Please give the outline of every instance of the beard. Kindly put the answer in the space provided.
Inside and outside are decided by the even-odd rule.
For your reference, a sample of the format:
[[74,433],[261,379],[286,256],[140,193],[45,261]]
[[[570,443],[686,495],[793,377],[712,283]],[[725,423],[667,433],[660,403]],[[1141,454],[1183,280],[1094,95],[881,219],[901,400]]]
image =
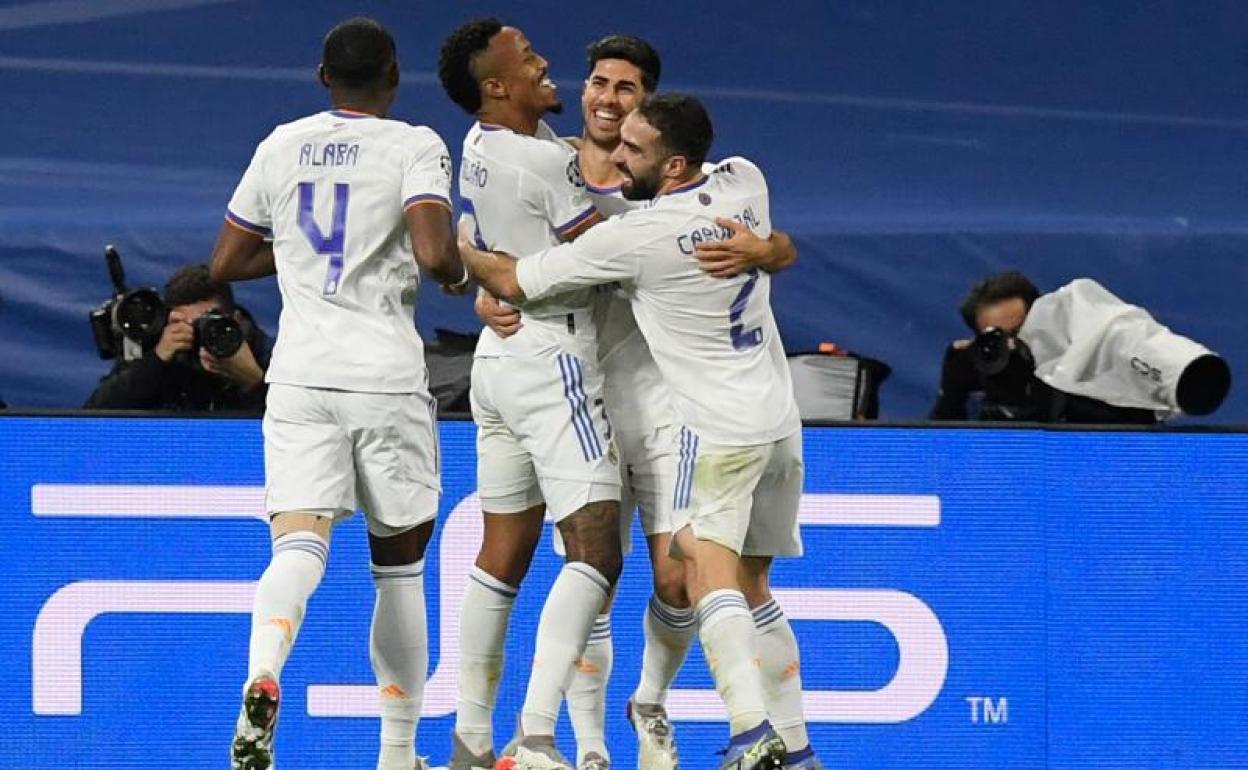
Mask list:
[[626,200],[635,201],[651,200],[657,196],[660,184],[657,176],[651,178],[635,176],[624,170],[625,179],[621,187],[621,194]]

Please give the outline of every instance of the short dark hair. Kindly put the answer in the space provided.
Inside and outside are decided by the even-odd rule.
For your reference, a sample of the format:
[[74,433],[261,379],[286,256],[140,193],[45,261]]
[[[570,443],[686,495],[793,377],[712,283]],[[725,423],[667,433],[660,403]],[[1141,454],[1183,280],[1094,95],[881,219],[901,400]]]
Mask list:
[[355,17],[337,24],[326,36],[323,47],[322,64],[326,78],[335,85],[358,90],[378,88],[384,83],[390,68],[396,59],[396,48],[393,36],[376,20],[364,17]]
[[960,313],[967,326],[975,333],[979,332],[976,322],[977,313],[982,307],[1005,300],[1016,298],[1023,299],[1028,312],[1036,299],[1040,296],[1040,292],[1031,280],[1019,271],[1007,271],[991,275],[975,284],[961,303]]
[[646,97],[637,108],[642,117],[660,133],[660,140],[671,155],[683,155],[691,166],[700,167],[705,160],[713,142],[713,126],[708,112],[699,100],[689,95],[676,93],[666,93]]
[[483,17],[468,21],[452,32],[445,40],[439,53],[438,73],[445,92],[451,100],[471,115],[475,115],[481,108],[482,100],[479,83],[473,69],[476,58],[488,48],[491,39],[501,31],[504,25],[498,17]]
[[228,282],[212,280],[209,268],[206,264],[191,264],[179,268],[167,281],[164,288],[164,302],[169,308],[192,304],[208,300],[217,300],[222,311],[231,312],[235,309],[234,295]]
[[649,93],[654,92],[658,85],[661,73],[661,59],[655,48],[640,38],[629,35],[616,34],[602,38],[590,44],[586,49],[588,68],[591,73],[598,61],[605,59],[617,59],[629,62],[640,70],[642,77],[642,87]]

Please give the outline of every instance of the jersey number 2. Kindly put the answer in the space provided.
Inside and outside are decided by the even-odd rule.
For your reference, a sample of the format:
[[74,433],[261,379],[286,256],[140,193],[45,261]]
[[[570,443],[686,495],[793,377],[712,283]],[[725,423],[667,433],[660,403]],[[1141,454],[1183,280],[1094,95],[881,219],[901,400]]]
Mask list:
[[758,279],[758,271],[755,267],[749,271],[750,277],[743,285],[730,307],[729,317],[731,341],[734,349],[740,351],[754,347],[761,344],[763,336],[761,328],[757,327],[745,330],[741,319],[749,299],[753,292]]
[[299,198],[298,221],[300,228],[317,254],[327,256],[329,261],[326,279],[323,290],[323,295],[329,296],[337,293],[343,272],[346,217],[349,195],[349,184],[337,182],[334,186],[334,204],[332,212],[332,227],[328,237],[324,235],[314,217],[315,182],[303,182],[298,185]]

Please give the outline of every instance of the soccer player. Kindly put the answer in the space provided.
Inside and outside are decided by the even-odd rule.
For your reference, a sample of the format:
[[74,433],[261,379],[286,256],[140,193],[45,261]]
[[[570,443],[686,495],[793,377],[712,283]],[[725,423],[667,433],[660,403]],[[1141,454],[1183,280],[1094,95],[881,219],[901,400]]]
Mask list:
[[[484,288],[510,302],[523,303],[588,286],[619,282],[629,294],[637,321],[671,393],[673,409],[680,424],[673,551],[689,564],[688,590],[695,605],[703,649],[728,712],[732,734],[721,768],[736,770],[819,766],[808,744],[786,754],[785,744],[768,720],[768,688],[756,663],[755,624],[744,593],[769,598],[768,577],[772,557],[801,555],[797,518],[802,479],[800,423],[781,343],[769,305],[770,276],[755,269],[731,279],[717,279],[702,271],[694,257],[696,244],[731,234],[716,218],[734,219],[764,237],[770,233],[767,185],[759,169],[743,158],[728,159],[706,174],[701,167],[711,143],[712,127],[704,107],[692,97],[671,94],[647,98],[621,125],[621,143],[612,156],[624,176],[622,191],[628,199],[653,201],[649,206],[609,220],[575,242],[517,259],[469,249],[465,257]],[[793,664],[796,671],[796,642],[792,641]]]
[[325,39],[319,75],[333,108],[277,127],[258,147],[233,196],[213,252],[212,274],[219,279],[240,280],[276,273],[283,300],[279,334],[267,377],[270,387],[263,426],[266,474],[266,506],[271,522],[273,554],[255,593],[247,677],[230,759],[235,770],[260,770],[273,766],[273,739],[280,700],[280,674],[299,631],[307,601],[324,574],[333,522],[362,507],[366,517],[376,598],[370,636],[370,655],[379,686],[381,719],[379,770],[425,768],[413,749],[428,661],[423,556],[432,531],[440,490],[435,412],[413,314],[421,266],[453,293],[465,290],[468,278],[453,239],[449,199],[452,164],[444,143],[432,130],[385,118],[398,90],[399,71],[393,38],[378,22],[356,17],[334,27]]
[[[678,763],[674,732],[663,705],[697,628],[685,587],[683,564],[668,555],[676,470],[674,437],[677,428],[664,381],[636,324],[627,296],[617,290],[597,293],[596,317],[607,410],[621,458],[624,512],[630,513],[635,500],[651,557],[654,591],[643,621],[645,644],[640,680],[627,709],[638,738],[639,770],[672,770]],[[609,35],[588,45],[588,72],[581,98],[584,132],[577,141],[580,170],[598,211],[613,216],[643,205],[622,196],[624,175],[610,159],[620,140],[620,124],[644,96],[655,91],[662,71],[658,52],[643,40],[629,35]],[[605,740],[605,691],[613,661],[610,618],[605,609],[595,626],[567,694],[569,713],[576,734],[579,770],[596,770],[610,766]],[[807,744],[802,716],[800,679],[789,666],[796,660],[796,647],[786,643],[793,631],[768,593],[751,602],[758,625],[761,658],[769,688],[787,719],[772,718],[787,743],[799,748]],[[792,264],[797,254],[788,236],[775,230],[768,239],[758,238],[742,223],[720,220],[733,233],[727,240],[702,242],[697,247],[704,271],[726,278],[754,267],[774,273]],[[521,324],[520,312],[481,292],[476,311],[493,330],[506,336]],[[781,723],[797,734],[786,735]]]
[[[459,770],[493,765],[492,715],[502,668],[503,644],[511,609],[549,511],[566,546],[566,562],[549,593],[541,615],[515,756],[519,768],[571,768],[554,746],[553,731],[569,678],[622,567],[618,507],[620,480],[616,454],[604,408],[589,289],[553,296],[529,309],[523,329],[505,339],[486,329],[477,345],[472,375],[472,412],[478,427],[478,484],[484,515],[484,536],[461,611],[459,696],[450,767]],[[541,119],[562,107],[547,67],[521,31],[488,17],[467,22],[447,37],[440,54],[439,75],[449,97],[477,120],[464,139],[459,194],[478,243],[529,254],[577,237],[600,219],[580,177],[574,152]]]

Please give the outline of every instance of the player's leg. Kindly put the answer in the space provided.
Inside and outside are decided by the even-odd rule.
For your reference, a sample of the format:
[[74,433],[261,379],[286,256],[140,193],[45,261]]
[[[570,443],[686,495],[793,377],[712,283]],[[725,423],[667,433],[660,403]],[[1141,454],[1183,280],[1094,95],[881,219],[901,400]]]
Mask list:
[[398,394],[334,393],[340,421],[350,429],[357,480],[357,499],[367,518],[372,572],[376,593],[368,646],[380,696],[380,733],[378,770],[410,770],[416,766],[415,742],[428,666],[428,636],[423,561],[438,509],[440,487],[435,412],[436,404],[426,392]]
[[[483,513],[483,541],[464,593],[459,626],[460,660],[456,721],[452,742],[452,755],[449,767],[453,770],[492,766],[494,755],[493,717],[503,670],[505,637],[520,584],[526,574],[543,527],[545,505],[541,503],[511,513]],[[482,503],[505,509],[511,506],[497,499]],[[515,505],[524,505],[518,498]]]
[[672,536],[670,532],[659,532],[647,537],[653,576],[653,591],[643,622],[645,645],[640,679],[632,699],[634,703],[662,706],[697,631],[695,615],[686,585],[686,564],[670,556]]
[[[575,662],[575,670],[566,694],[568,712],[576,741],[578,770],[597,770],[610,767],[611,755],[605,739],[606,727],[606,693],[614,662],[613,634],[611,624],[611,607],[614,597],[613,591],[595,622],[581,657]],[[639,500],[633,484],[632,462],[643,458],[641,441],[630,441],[617,432],[615,438],[620,458],[621,501],[620,506],[620,542],[625,555],[631,542],[631,514]],[[566,556],[563,540],[556,528],[555,549],[562,556]],[[616,426],[616,418],[611,416],[611,425]]]
[[460,660],[456,721],[452,739],[451,770],[494,766],[493,715],[503,668],[505,636],[519,586],[529,568],[542,529],[545,508],[530,457],[505,422],[496,404],[495,389],[508,383],[506,365],[511,360],[477,359],[473,365],[472,411],[477,425],[478,489],[484,513],[482,543],[464,594],[459,630]]
[[604,770],[610,766],[610,754],[605,735],[606,711],[606,688],[613,668],[614,658],[611,611],[614,593],[607,600],[595,620],[583,651],[574,663],[574,672],[566,693],[568,713],[572,725],[577,747],[577,766],[579,770]]
[[424,557],[426,546],[434,531],[434,522],[428,521],[417,526],[396,532],[378,523],[370,522],[369,543],[372,573],[376,595],[370,631],[370,659],[379,687],[381,726],[378,770],[411,770],[416,764],[415,742],[428,666],[428,641],[426,600],[424,586]]
[[630,479],[648,548],[653,580],[653,591],[643,618],[644,649],[638,685],[628,703],[627,714],[638,738],[638,768],[670,770],[678,766],[674,731],[665,709],[667,694],[697,632],[696,619],[686,586],[685,564],[670,555],[673,499],[675,494],[677,459],[673,454],[675,427],[670,424],[639,435],[622,431],[619,436],[623,456],[629,459]]
[[532,385],[511,416],[525,436],[551,516],[555,520],[566,551],[566,561],[548,595],[539,621],[533,665],[521,718],[522,738],[516,757],[524,767],[525,750],[536,750],[560,767],[569,767],[552,745],[557,714],[586,643],[623,566],[619,514],[620,480],[617,454],[603,408],[602,377],[595,364],[577,356],[561,353],[554,356],[531,360]]
[[796,637],[783,610],[772,596],[769,579],[773,557],[798,557],[803,551],[797,521],[802,485],[803,471],[800,433],[777,444],[768,467],[755,491],[753,513],[741,563],[740,580],[755,621],[760,667],[764,680],[767,706],[772,724],[786,745],[787,753],[784,766],[786,770],[811,770],[821,767],[809,741],[803,712],[800,656]]
[[638,767],[671,770],[679,764],[674,729],[665,708],[667,695],[697,633],[696,616],[686,590],[685,563],[670,557],[671,532],[647,536],[653,571],[654,589],[643,618],[644,645],[641,671],[637,687],[627,703],[627,715],[638,739]]
[[308,599],[319,585],[326,567],[333,516],[354,508],[353,486],[354,480],[349,441],[318,391],[276,384],[270,388],[263,426],[266,476],[266,505],[271,517],[272,558],[257,584],[253,605],[247,679],[231,752],[231,764],[237,770],[267,767],[272,764],[272,744],[280,701],[280,677],[302,623]]
[[753,619],[738,579],[740,555],[749,525],[753,491],[767,464],[770,447],[720,447],[704,444],[687,428],[680,433],[681,461],[674,516],[676,555],[689,562],[688,589],[697,613],[700,641],[718,691],[728,712],[731,736],[721,768],[748,770],[776,767],[783,756],[783,744],[768,722],[763,680],[755,661],[757,653]]
[[[575,663],[582,655],[596,621],[620,574],[622,559],[618,531],[618,501],[609,498],[594,500],[557,521],[567,552],[566,560],[549,593],[539,620],[533,665],[521,718],[523,738],[521,745],[532,748],[552,743],[558,712],[573,674]],[[597,494],[618,495],[618,487],[608,487]],[[552,513],[558,517],[557,501],[551,499]]]

